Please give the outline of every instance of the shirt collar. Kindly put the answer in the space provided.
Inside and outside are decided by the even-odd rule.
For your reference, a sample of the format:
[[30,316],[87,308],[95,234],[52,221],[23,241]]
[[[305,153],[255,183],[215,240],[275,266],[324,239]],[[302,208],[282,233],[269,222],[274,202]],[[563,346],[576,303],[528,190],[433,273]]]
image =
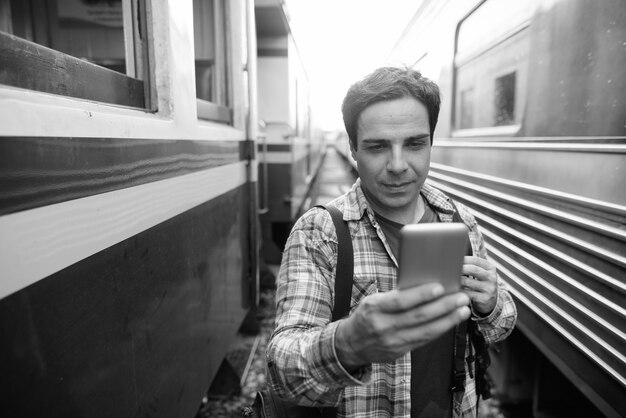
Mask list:
[[422,187],[421,191],[423,195],[430,205],[434,207],[437,212],[443,213],[447,215],[452,215],[455,211],[453,206],[449,198],[442,192],[434,187],[427,181],[426,181]]
[[344,220],[351,221],[359,220],[363,217],[366,210],[368,210],[369,206],[361,187],[361,181],[358,177],[347,195],[347,203],[344,207]]
[[[347,205],[344,206],[344,220],[351,221],[360,220],[364,215],[366,211],[372,212],[361,187],[361,181],[358,177],[347,196]],[[436,212],[442,213],[448,215],[453,215],[454,209],[448,197],[442,192],[431,185],[426,181],[422,187],[421,192],[430,205],[434,208]]]

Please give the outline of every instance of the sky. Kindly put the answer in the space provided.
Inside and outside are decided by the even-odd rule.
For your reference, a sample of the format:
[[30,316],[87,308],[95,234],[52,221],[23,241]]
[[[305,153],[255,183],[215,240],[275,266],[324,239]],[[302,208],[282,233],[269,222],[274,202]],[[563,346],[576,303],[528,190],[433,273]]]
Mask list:
[[285,0],[287,10],[293,35],[309,78],[312,111],[319,125],[324,129],[342,129],[341,103],[349,86],[379,66],[386,64],[389,53],[418,8],[421,0]]

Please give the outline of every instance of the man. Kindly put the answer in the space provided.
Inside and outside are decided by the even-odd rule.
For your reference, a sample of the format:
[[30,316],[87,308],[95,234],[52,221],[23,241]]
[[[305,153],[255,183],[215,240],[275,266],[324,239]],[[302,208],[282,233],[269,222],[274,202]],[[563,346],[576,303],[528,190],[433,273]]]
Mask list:
[[[455,327],[468,319],[488,343],[500,341],[510,334],[517,316],[514,303],[491,262],[486,259],[486,247],[475,220],[466,207],[457,203],[455,207],[444,194],[427,183],[432,142],[440,106],[439,87],[412,69],[381,68],[350,87],[342,107],[353,156],[357,163],[359,177],[351,190],[331,203],[341,210],[348,224],[354,247],[354,271],[350,316],[330,323],[334,300],[334,285],[337,256],[337,237],[329,213],[314,207],[297,221],[286,244],[278,279],[276,329],[268,345],[267,354],[269,383],[279,396],[303,405],[338,406],[338,416],[354,417],[387,416],[455,417],[476,416],[477,401],[472,344],[465,344],[464,390],[451,392],[455,344]],[[396,290],[399,229],[405,224],[421,222],[451,222],[456,208],[468,229],[474,256],[464,257],[462,292],[443,295],[442,285],[432,283],[400,291]]]

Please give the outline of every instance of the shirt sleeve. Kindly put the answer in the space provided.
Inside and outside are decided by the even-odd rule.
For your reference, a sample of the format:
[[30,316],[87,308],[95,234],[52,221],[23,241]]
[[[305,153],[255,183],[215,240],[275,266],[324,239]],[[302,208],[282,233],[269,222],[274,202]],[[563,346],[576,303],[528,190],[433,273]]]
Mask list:
[[487,317],[471,317],[476,322],[478,330],[483,334],[486,343],[489,344],[504,340],[512,331],[516,323],[517,315],[517,309],[512,297],[507,289],[505,284],[499,276],[497,282],[498,289],[496,306],[492,312]]
[[336,405],[345,386],[365,383],[369,377],[370,368],[361,368],[351,375],[341,365],[336,355],[334,341],[338,321],[330,323],[334,297],[334,279],[336,264],[337,239],[330,216],[324,209],[313,209],[303,216],[295,225],[287,241],[277,281],[276,304],[276,328],[269,341],[266,354],[269,382],[273,390],[281,397],[303,405]]

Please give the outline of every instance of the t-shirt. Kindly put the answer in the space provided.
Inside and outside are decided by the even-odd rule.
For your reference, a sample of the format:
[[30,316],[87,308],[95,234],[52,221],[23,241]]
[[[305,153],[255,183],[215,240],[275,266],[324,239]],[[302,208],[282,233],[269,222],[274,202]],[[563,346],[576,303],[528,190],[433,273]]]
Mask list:
[[[452,394],[449,389],[453,370],[454,340],[454,328],[434,341],[411,352],[411,417],[452,417]],[[381,227],[393,254],[398,260],[400,231],[403,225],[383,217],[379,214],[375,214],[376,219]],[[418,223],[440,222],[434,210],[427,203],[424,214]]]

